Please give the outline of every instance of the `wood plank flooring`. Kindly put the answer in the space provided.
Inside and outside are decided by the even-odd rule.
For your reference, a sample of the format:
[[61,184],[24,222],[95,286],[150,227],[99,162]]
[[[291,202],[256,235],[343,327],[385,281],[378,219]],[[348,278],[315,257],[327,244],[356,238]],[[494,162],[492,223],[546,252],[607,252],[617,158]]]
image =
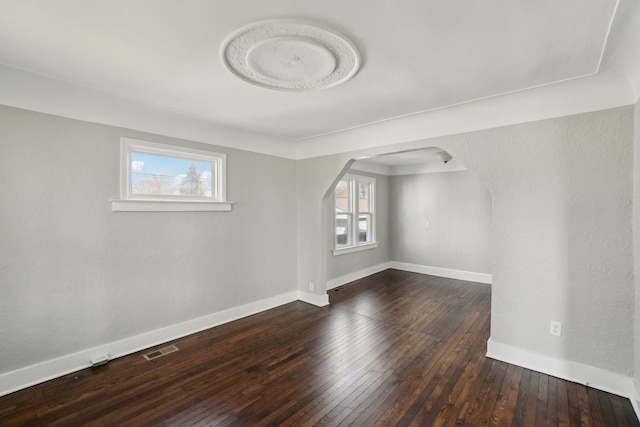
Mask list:
[[387,270],[330,292],[331,306],[318,308],[299,301],[171,342],[181,350],[148,362],[139,353],[117,359],[104,366],[80,371],[0,398],[0,426],[207,426],[348,426],[626,426],[640,426],[627,399],[484,357],[489,332],[490,286],[392,270]]

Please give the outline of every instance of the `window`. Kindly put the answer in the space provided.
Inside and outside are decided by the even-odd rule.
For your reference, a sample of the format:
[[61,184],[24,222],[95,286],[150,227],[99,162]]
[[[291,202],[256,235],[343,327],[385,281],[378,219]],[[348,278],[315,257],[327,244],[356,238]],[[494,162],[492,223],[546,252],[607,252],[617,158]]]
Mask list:
[[225,178],[226,155],[222,154],[125,138],[121,138],[121,155],[120,200],[113,200],[113,211],[231,211],[231,204],[226,201]]
[[351,252],[355,250],[376,248],[375,233],[375,203],[375,178],[353,175],[346,175],[336,186],[334,193],[335,219],[335,249],[334,254]]

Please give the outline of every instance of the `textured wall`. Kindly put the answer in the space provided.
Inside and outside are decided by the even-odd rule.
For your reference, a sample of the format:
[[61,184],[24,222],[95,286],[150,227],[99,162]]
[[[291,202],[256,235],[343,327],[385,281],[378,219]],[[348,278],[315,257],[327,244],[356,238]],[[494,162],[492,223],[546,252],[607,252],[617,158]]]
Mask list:
[[[635,104],[634,109],[634,193],[633,200],[634,204],[633,215],[635,275],[635,279],[634,283],[635,287],[635,331],[634,335],[635,339],[635,371],[636,386],[640,386],[640,102]],[[639,393],[635,398],[640,398],[640,388],[636,391]]]
[[[294,290],[296,269],[295,162],[275,157],[193,143],[106,126],[2,107],[0,113],[0,338],[1,345],[0,373],[229,308]],[[112,212],[109,200],[119,196],[119,140],[122,136],[227,153],[228,199],[235,202],[232,212],[158,212],[154,213]]]
[[[493,196],[494,257],[491,340],[562,359],[566,359],[624,374],[632,373],[633,348],[632,317],[633,300],[632,211],[632,108],[622,108],[515,126],[476,134],[478,144],[459,143],[455,146],[464,153],[463,162],[483,179]],[[549,336],[549,320],[562,321],[562,337]]]
[[331,279],[355,272],[390,261],[390,253],[391,243],[389,232],[390,211],[389,192],[389,177],[382,175],[354,170],[348,172],[376,178],[376,195],[375,199],[376,209],[376,238],[378,242],[378,248],[334,256],[332,252],[334,241],[333,218],[333,210],[331,202],[327,204],[327,219],[329,223],[327,235],[327,244],[326,248],[327,258],[327,278]]
[[[632,174],[633,108],[624,107],[615,109],[433,139],[403,143],[298,162],[298,218],[321,231],[320,210],[314,208],[339,172],[349,159],[434,146],[444,148],[477,175],[490,191],[493,202],[493,283],[491,336],[494,341],[555,358],[578,362],[619,373],[630,374],[633,370],[633,315]],[[325,239],[312,239],[319,234],[310,229],[298,234],[298,281],[302,283],[321,279],[321,247]],[[563,337],[549,336],[549,320],[563,321]]]
[[[390,234],[392,238],[391,260],[400,262],[491,274],[491,196],[480,180],[469,171],[455,172],[392,176],[390,190],[391,209]],[[426,227],[426,222],[430,222],[430,228]]]
[[[322,221],[322,200],[351,158],[435,146],[441,147],[460,159],[488,187],[493,199],[493,267],[492,340],[551,356],[626,374],[633,372],[634,304],[632,213],[633,107],[598,112],[306,160],[296,162],[229,149],[219,150],[228,153],[229,199],[237,202],[232,213],[111,213],[109,199],[118,196],[118,140],[122,136],[212,149],[208,146],[8,108],[0,109],[0,290],[1,372],[292,290],[297,267],[297,287],[306,291],[309,280],[318,283],[316,293],[322,293],[326,270],[326,226]],[[549,319],[563,321],[563,337],[548,335]]]

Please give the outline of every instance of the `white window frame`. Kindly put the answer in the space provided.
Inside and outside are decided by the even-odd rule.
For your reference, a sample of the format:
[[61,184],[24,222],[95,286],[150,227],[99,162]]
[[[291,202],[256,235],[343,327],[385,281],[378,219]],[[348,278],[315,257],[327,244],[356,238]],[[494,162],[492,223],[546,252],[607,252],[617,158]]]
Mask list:
[[[376,238],[376,219],[375,206],[376,178],[354,174],[347,174],[342,177],[341,181],[349,181],[350,214],[352,217],[352,225],[349,238],[352,244],[345,246],[338,246],[336,230],[337,229],[336,194],[337,184],[333,194],[333,227],[332,231],[334,244],[333,255],[341,255],[379,247]],[[366,213],[371,215],[371,238],[369,242],[360,242],[358,234],[358,223],[360,215],[358,199],[358,181],[364,181],[370,184],[370,194],[369,194],[371,210]]]
[[[121,141],[120,154],[120,199],[112,200],[112,211],[230,211],[233,203],[226,201],[226,154],[212,152],[122,137]],[[131,152],[140,153],[198,161],[204,161],[214,163],[215,174],[212,178],[212,196],[157,195],[147,195],[131,194]]]

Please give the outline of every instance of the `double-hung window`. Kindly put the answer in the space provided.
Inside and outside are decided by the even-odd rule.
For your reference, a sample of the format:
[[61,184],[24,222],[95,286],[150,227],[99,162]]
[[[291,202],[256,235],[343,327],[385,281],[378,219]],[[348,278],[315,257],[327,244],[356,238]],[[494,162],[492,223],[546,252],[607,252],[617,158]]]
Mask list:
[[354,250],[375,248],[375,178],[348,174],[337,185],[334,192],[335,218],[335,254],[350,252]]
[[225,176],[226,158],[224,154],[125,138],[121,138],[121,153],[120,200],[113,200],[113,211],[231,211],[231,205],[226,199],[226,189]]

